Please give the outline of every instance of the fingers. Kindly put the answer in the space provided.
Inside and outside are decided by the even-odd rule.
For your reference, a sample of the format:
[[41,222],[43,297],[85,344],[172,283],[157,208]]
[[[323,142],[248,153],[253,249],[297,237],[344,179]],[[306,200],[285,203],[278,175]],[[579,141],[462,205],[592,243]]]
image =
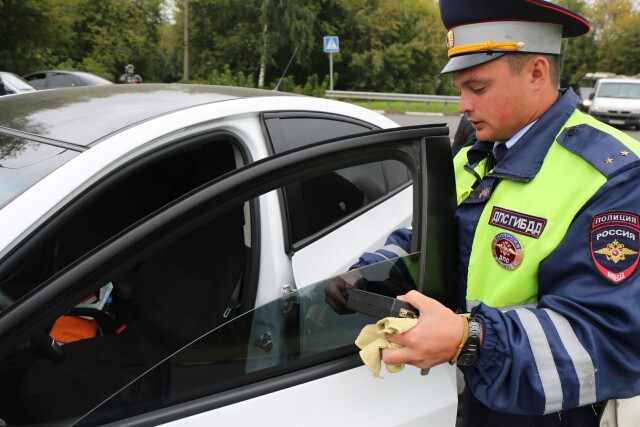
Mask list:
[[421,293],[415,290],[411,290],[407,294],[398,296],[397,299],[408,303],[412,305],[416,308],[422,313],[424,311],[428,312],[430,307],[436,306],[440,306],[445,307],[438,301],[428,297]]
[[404,347],[396,349],[382,349],[382,359],[386,365],[408,364],[422,369],[431,367],[435,365],[429,363],[429,361],[421,359],[417,353],[410,348]]
[[387,350],[383,352],[384,363],[395,364],[407,363],[421,368],[427,368],[450,360],[455,354],[458,346],[462,339],[464,326],[464,320],[439,302],[416,291],[411,291],[405,295],[397,298],[417,308],[420,312],[418,324],[413,328],[403,334],[387,334],[386,339],[390,342],[403,347],[399,349]]

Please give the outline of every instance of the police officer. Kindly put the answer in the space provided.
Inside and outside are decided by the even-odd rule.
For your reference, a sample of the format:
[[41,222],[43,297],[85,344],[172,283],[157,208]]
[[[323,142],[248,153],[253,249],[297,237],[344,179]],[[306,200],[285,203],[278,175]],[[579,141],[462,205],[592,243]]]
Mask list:
[[461,92],[460,108],[475,130],[477,142],[462,148],[454,159],[458,202],[456,217],[459,227],[461,308],[467,315],[458,315],[432,299],[413,291],[399,298],[417,307],[421,314],[418,325],[406,333],[387,336],[403,348],[382,351],[385,364],[409,363],[423,369],[447,362],[456,364],[464,371],[466,386],[463,401],[463,423],[467,426],[597,426],[599,404],[608,399],[640,395],[640,274],[637,269],[640,258],[640,143],[621,132],[577,110],[579,99],[571,89],[559,89],[559,56],[562,38],[581,36],[591,30],[588,22],[576,13],[543,0],[440,0],[441,18],[446,28],[449,60],[442,72],[450,74],[453,85]]

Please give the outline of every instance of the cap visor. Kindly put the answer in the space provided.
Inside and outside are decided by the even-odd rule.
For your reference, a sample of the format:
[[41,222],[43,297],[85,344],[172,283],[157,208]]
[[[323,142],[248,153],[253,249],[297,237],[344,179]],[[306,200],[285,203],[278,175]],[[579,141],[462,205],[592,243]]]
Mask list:
[[504,52],[500,53],[494,53],[490,55],[486,53],[482,53],[462,55],[451,58],[439,74],[444,74],[469,68],[494,60],[502,56]]

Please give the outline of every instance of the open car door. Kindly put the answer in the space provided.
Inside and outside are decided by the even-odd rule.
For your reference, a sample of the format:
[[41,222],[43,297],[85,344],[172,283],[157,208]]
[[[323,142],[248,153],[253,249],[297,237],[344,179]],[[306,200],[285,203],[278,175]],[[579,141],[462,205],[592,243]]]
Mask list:
[[[456,300],[455,230],[453,216],[455,201],[450,150],[446,127],[428,126],[388,130],[320,143],[259,161],[212,181],[123,231],[9,306],[0,315],[0,372],[12,376],[2,381],[3,387],[15,387],[15,401],[0,407],[0,418],[8,425],[43,424],[52,425],[160,425],[211,425],[218,422],[294,426],[304,419],[306,425],[346,425],[361,421],[364,412],[369,425],[403,425],[420,420],[438,425],[454,425],[457,399],[454,367],[441,366],[422,378],[414,368],[378,381],[362,365],[354,342],[361,327],[376,320],[360,314],[336,311],[326,304],[324,293],[332,281],[328,277],[293,291],[256,308],[256,296],[263,288],[281,288],[283,283],[273,283],[253,270],[257,259],[268,259],[256,243],[260,224],[251,213],[254,201],[291,183],[366,163],[393,160],[402,163],[412,176],[413,250],[407,257],[369,266],[360,272],[362,278],[390,297],[415,287],[453,308]],[[103,290],[107,283],[116,288],[126,284],[130,298],[130,323],[102,336],[68,343],[53,355],[41,335],[55,320],[71,311],[90,294]],[[229,248],[228,231],[237,226],[245,248],[222,261],[204,258],[203,265],[212,266],[214,281],[203,280],[193,267],[203,258],[205,245]],[[416,275],[406,280],[394,275],[399,263],[415,266]],[[230,297],[240,301],[235,318],[222,309]],[[244,264],[240,274],[228,274],[229,265]],[[24,354],[28,347],[34,346],[42,352]],[[19,372],[8,368],[21,359]],[[330,240],[334,245],[347,245],[347,241]],[[400,415],[388,407],[403,408]],[[223,288],[223,279],[232,284]],[[221,258],[230,251],[219,251]],[[385,286],[392,279],[394,287]]]

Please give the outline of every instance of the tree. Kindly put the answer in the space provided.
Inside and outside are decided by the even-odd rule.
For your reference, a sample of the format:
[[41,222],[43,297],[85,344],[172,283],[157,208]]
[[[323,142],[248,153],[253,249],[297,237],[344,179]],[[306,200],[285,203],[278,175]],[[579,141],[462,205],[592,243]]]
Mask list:
[[0,41],[0,69],[14,72],[18,74],[24,74],[46,66],[58,58],[66,55],[59,53],[65,51],[71,45],[74,35],[71,29],[76,15],[73,10],[78,0],[0,0]]
[[126,64],[131,63],[136,66],[136,72],[142,75],[145,81],[156,79],[162,74],[163,59],[159,44],[159,27],[163,20],[161,10],[162,0],[104,0],[98,1],[84,0],[78,11],[82,18],[77,24],[78,43],[84,54],[79,63],[82,68],[113,80],[122,72]]
[[309,58],[313,43],[313,26],[316,15],[305,5],[306,1],[298,0],[262,0],[261,10],[262,42],[260,66],[260,73],[258,81],[258,87],[264,86],[264,80],[268,65],[277,67],[279,63],[274,58],[282,58],[282,53],[291,55],[295,52],[297,56],[296,61],[300,63]]
[[[560,58],[561,71],[560,80],[560,86],[565,87],[572,86],[577,89],[581,78],[587,73],[595,71],[597,62],[595,37],[596,29],[592,27],[592,30],[587,34],[577,38],[563,40]],[[558,4],[582,15],[588,11],[584,0],[560,0]]]
[[425,93],[433,93],[438,85],[438,74],[446,59],[444,38],[445,30],[440,21],[438,10],[433,2],[419,0],[336,0],[343,10],[344,21],[338,24],[337,29],[341,38],[341,52],[336,61],[341,74],[341,86],[346,89],[377,91]]
[[634,50],[635,46],[628,44],[634,42],[634,35],[639,21],[638,12],[635,7],[633,0],[593,0],[592,4],[586,7],[586,13],[595,30],[594,36],[597,47],[597,65],[600,71],[608,71],[620,74],[630,74],[638,70],[632,63],[622,62],[621,58],[635,62],[628,54],[630,50]]

